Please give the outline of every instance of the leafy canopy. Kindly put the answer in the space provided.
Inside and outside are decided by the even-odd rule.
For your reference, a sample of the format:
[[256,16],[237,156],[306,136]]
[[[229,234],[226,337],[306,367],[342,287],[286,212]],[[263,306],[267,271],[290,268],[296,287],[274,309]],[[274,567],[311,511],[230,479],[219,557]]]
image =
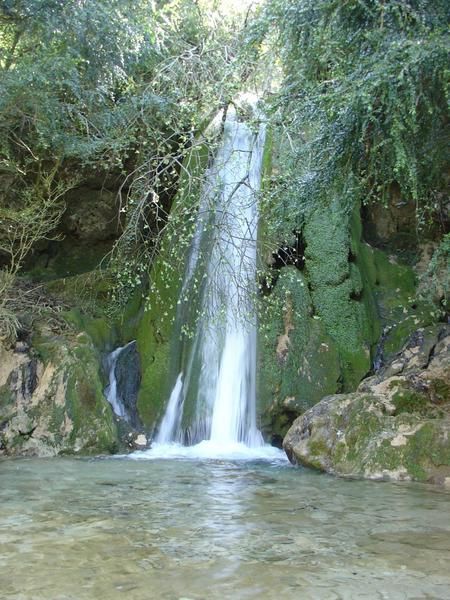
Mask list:
[[448,163],[446,147],[448,140],[448,47],[447,26],[450,6],[444,0],[276,0],[267,4],[263,20],[262,35],[271,34],[282,60],[285,77],[273,109],[293,144],[287,176],[281,186],[293,212],[299,214],[303,208],[336,192],[348,195],[350,205],[356,200],[385,202],[394,186],[399,186],[403,197],[416,203],[420,225],[439,208]]

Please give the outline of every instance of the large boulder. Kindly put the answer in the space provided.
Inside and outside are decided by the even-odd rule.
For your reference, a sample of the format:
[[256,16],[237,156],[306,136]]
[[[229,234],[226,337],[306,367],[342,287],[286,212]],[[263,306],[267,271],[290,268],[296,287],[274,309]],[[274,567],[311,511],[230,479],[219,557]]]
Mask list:
[[52,456],[63,453],[108,453],[116,451],[119,443],[117,426],[111,408],[103,394],[103,386],[99,366],[99,357],[90,337],[83,332],[75,336],[53,335],[48,334],[35,341],[32,348],[28,343],[18,342],[12,349],[0,345],[0,455]]
[[363,477],[371,479],[416,480],[450,484],[450,326],[442,324],[416,330],[402,350],[376,375],[363,381],[355,393],[328,396],[297,419],[282,442],[290,461],[338,475]]

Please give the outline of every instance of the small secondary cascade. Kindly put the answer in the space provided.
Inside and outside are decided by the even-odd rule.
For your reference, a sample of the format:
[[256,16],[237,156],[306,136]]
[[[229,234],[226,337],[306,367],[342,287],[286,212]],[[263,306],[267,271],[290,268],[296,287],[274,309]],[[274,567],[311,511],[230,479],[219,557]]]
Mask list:
[[115,415],[129,421],[130,419],[124,404],[123,399],[119,393],[116,370],[117,365],[120,355],[130,346],[136,342],[132,341],[126,345],[117,348],[108,355],[105,360],[105,366],[108,373],[109,383],[105,390],[106,397],[112,408]]
[[[202,281],[198,302],[200,316],[196,321],[193,339],[185,340],[180,352],[183,356],[182,366],[172,390],[164,416],[155,439],[160,444],[175,442],[191,445],[206,440],[221,446],[240,443],[250,447],[261,447],[264,442],[256,424],[256,330],[254,301],[256,289],[256,244],[258,213],[257,196],[260,186],[265,135],[264,123],[256,131],[239,119],[234,108],[230,106],[226,114],[222,142],[207,173],[179,302],[188,295],[195,281]],[[176,315],[179,326],[187,317],[182,305]]]

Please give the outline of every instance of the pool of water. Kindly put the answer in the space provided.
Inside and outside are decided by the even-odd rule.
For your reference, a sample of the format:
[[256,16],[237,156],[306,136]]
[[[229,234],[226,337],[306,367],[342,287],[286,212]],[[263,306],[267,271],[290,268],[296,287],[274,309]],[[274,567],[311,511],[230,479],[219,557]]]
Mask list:
[[273,453],[264,460],[176,455],[167,460],[156,455],[141,454],[131,458],[57,459],[14,459],[0,461],[0,597],[28,600],[178,599],[295,599],[450,598],[450,491],[417,484],[397,484],[342,480],[290,466],[281,456]]

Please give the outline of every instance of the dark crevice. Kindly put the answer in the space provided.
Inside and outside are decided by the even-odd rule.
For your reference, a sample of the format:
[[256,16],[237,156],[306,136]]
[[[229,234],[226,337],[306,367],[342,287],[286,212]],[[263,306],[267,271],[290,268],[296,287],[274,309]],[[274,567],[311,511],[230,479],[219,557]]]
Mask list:
[[431,348],[429,353],[428,355],[427,362],[425,366],[425,368],[428,368],[435,354],[435,351],[437,344],[434,344]]
[[291,265],[301,270],[304,268],[305,262],[305,255],[306,244],[300,231],[292,231],[295,237],[295,241],[294,245],[290,245],[286,244],[281,246],[276,252],[272,253],[271,262],[271,267],[274,269],[280,269],[283,267]]
[[364,290],[352,290],[354,291],[350,292],[350,299],[355,301],[359,301],[362,299],[363,291]]
[[260,278],[259,285],[259,291],[263,296],[267,296],[271,293],[275,286],[279,276],[279,270],[271,270],[270,272],[265,274]]
[[24,431],[18,430],[19,435],[28,439],[32,436],[37,427],[37,425],[28,430],[29,431]]
[[343,375],[341,372],[336,382],[336,393],[339,394],[344,392],[344,380]]
[[275,433],[271,436],[270,440],[270,444],[275,447],[281,449],[282,449],[283,437],[280,435]]
[[392,328],[391,326],[386,326],[383,330],[380,338],[377,344],[373,361],[372,370],[373,373],[377,373],[385,364],[384,359],[384,345],[387,337]]
[[282,268],[288,266],[293,266],[302,271],[305,265],[305,254],[306,244],[300,231],[292,231],[295,237],[295,241],[293,245],[284,244],[276,251],[272,253],[269,262],[269,271],[260,278],[259,285],[260,293],[264,296],[268,296],[272,291],[276,284]]
[[348,257],[348,262],[351,263],[355,263],[357,259],[357,257],[355,253],[353,252],[351,248],[349,248]]

